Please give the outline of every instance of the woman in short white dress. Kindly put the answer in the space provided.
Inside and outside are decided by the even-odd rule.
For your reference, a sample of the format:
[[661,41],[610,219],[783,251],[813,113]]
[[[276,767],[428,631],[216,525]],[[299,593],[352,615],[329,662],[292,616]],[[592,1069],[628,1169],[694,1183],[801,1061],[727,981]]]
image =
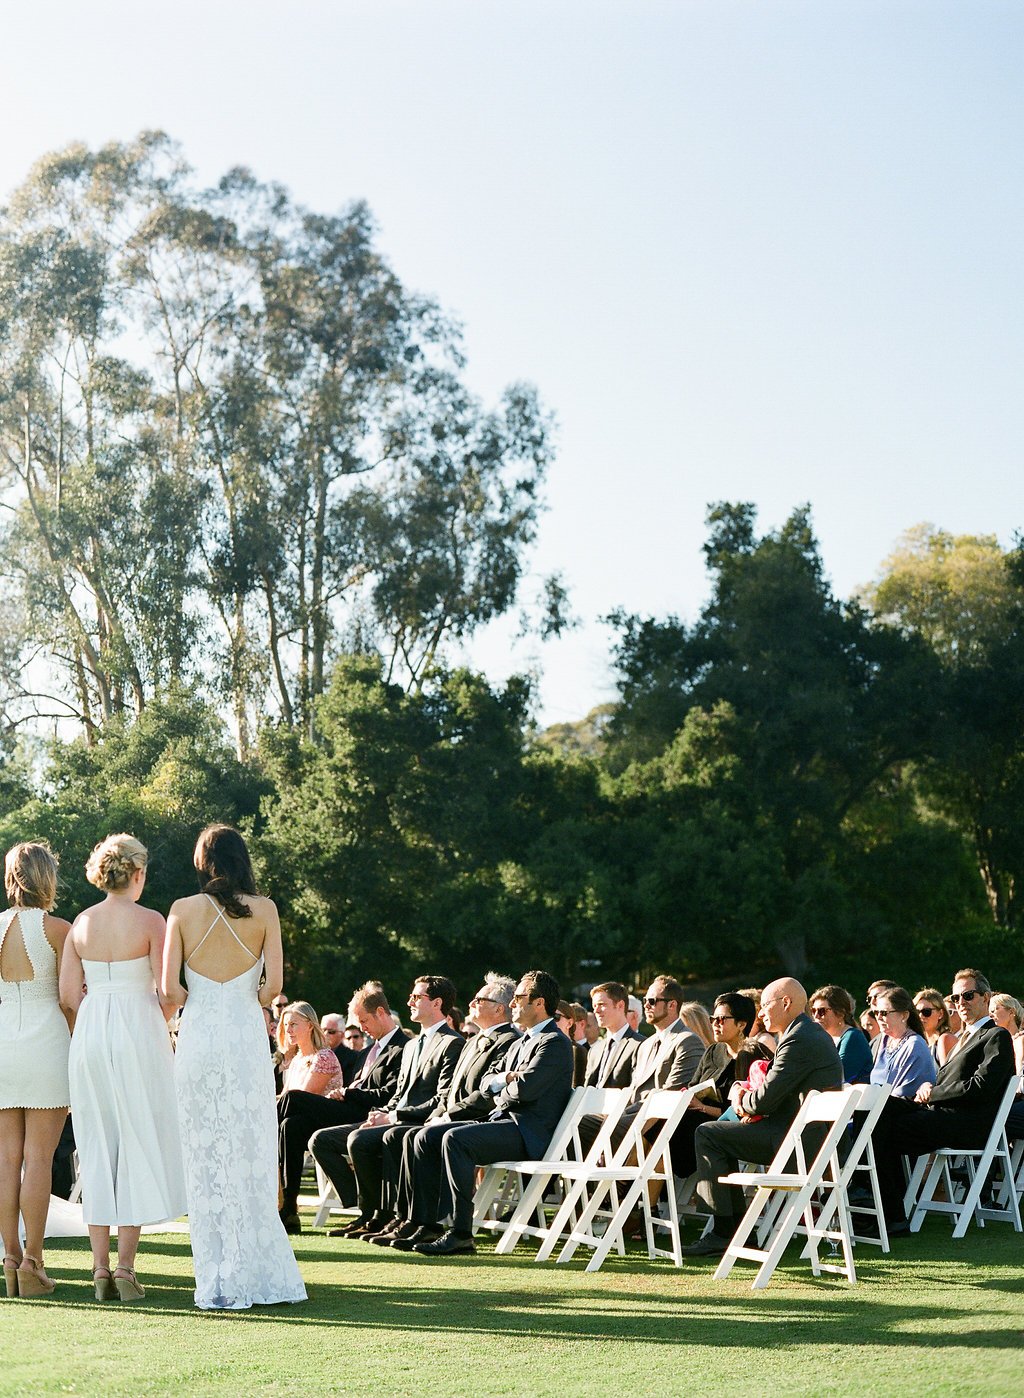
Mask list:
[[[4,1249],[3,1268],[7,1296],[33,1297],[49,1294],[55,1287],[43,1268],[42,1249],[50,1192],[52,1158],[65,1121],[70,1098],[68,1080],[68,1024],[58,1005],[58,964],[70,924],[51,915],[57,892],[57,859],[46,844],[29,842],[16,845],[6,854],[5,885],[9,906],[0,916],[0,1230]],[[19,1239],[19,1212],[25,1223],[24,1251]]]
[[[139,841],[124,833],[112,835],[95,847],[85,869],[89,881],[106,893],[106,899],[78,916],[67,940],[60,981],[62,1004],[78,1013],[70,1051],[70,1089],[82,1184],[82,1207],[92,1246],[96,1299],[136,1301],[145,1294],[134,1273],[141,1226],[175,1218],[185,1212],[186,1200],[173,1083],[173,1055],[165,1018],[157,994],[165,932],[163,916],[138,904],[146,880],[147,851]],[[117,1228],[117,1268],[110,1274],[110,1229]]]
[[[278,910],[269,898],[258,896],[246,844],[237,829],[216,824],[201,832],[193,855],[201,893],[175,901],[170,910],[163,976],[164,996],[184,1004],[178,1035],[175,1071],[188,1189],[188,1206],[196,1282],[195,1304],[202,1309],[232,1309],[305,1300],[306,1292],[277,1208],[277,1124],[273,1073],[262,1007],[270,1004],[281,989],[284,969]],[[188,998],[179,981],[183,967]]]

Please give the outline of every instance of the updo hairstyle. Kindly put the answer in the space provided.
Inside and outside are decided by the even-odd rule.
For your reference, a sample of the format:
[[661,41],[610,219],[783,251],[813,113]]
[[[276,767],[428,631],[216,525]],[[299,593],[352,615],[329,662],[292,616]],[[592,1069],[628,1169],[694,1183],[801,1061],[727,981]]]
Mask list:
[[9,904],[14,907],[35,908],[50,911],[56,902],[58,865],[57,857],[46,842],[22,842],[11,848],[5,858],[5,889]]
[[232,917],[239,919],[252,917],[251,909],[240,899],[239,894],[256,895],[257,890],[249,853],[245,841],[238,830],[226,824],[214,824],[205,828],[198,837],[193,860],[201,891],[218,900]]
[[148,851],[142,843],[127,833],[112,834],[95,846],[86,864],[86,877],[90,883],[105,892],[119,891],[127,887],[136,871],[146,869],[148,864]]

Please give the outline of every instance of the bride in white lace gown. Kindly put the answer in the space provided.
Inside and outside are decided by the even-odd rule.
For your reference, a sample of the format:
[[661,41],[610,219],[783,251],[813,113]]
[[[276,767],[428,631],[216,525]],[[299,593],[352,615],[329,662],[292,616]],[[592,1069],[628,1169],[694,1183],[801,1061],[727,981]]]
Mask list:
[[[278,1215],[277,1124],[273,1070],[261,1004],[269,1004],[281,988],[283,963],[279,919],[273,901],[257,895],[248,852],[240,834],[229,826],[215,825],[200,833],[193,858],[203,893],[176,901],[169,912],[163,974],[164,996],[185,1005],[178,1034],[175,1073],[196,1284],[195,1303],[201,1309],[245,1309],[251,1306],[305,1300],[306,1293],[290,1243]],[[179,983],[183,967],[188,998]]]

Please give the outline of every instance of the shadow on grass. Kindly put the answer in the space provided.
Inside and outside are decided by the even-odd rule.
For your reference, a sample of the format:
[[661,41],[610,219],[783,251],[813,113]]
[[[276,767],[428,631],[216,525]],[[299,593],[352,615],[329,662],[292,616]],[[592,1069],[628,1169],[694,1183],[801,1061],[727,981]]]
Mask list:
[[[957,1305],[960,1277],[954,1289],[940,1262],[904,1260],[917,1283],[925,1278],[937,1288],[936,1303],[918,1303],[871,1285],[872,1280],[893,1280],[893,1261],[874,1256],[858,1261],[865,1282],[853,1289],[837,1279],[815,1281],[794,1253],[780,1268],[769,1292],[751,1294],[752,1269],[739,1270],[709,1291],[714,1263],[690,1264],[680,1272],[663,1263],[654,1274],[642,1252],[612,1259],[600,1275],[602,1287],[588,1289],[581,1265],[535,1272],[531,1255],[495,1259],[489,1242],[474,1256],[435,1262],[353,1243],[341,1247],[305,1234],[299,1262],[313,1265],[335,1264],[338,1280],[306,1279],[311,1295],[307,1304],[257,1307],[247,1312],[202,1312],[207,1323],[288,1326],[444,1335],[455,1324],[461,1334],[525,1339],[675,1346],[682,1344],[706,1345],[712,1335],[716,1348],[873,1344],[910,1350],[1013,1349],[1020,1342],[1017,1316],[978,1315],[978,1303]],[[189,1288],[146,1274],[147,1299],[131,1306],[132,1313],[156,1318],[184,1312],[196,1317]],[[1024,1278],[1008,1266],[1005,1276],[989,1274],[963,1284],[964,1294],[982,1290],[1016,1296],[1024,1289]],[[156,1237],[146,1243],[146,1255],[189,1262],[188,1242]],[[88,1280],[61,1275],[61,1300],[95,1305]],[[627,1282],[644,1267],[644,1290],[630,1293]],[[610,1278],[624,1285],[609,1291]],[[533,1275],[544,1280],[534,1288]]]

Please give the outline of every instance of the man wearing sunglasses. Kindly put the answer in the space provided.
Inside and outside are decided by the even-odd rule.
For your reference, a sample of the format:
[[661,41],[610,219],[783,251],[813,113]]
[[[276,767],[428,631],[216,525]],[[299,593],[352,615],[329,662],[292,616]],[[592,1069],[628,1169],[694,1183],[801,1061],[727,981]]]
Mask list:
[[994,1024],[987,1010],[991,988],[986,976],[972,967],[957,971],[951,996],[964,1025],[956,1045],[938,1071],[935,1083],[924,1083],[913,1100],[889,1098],[875,1131],[875,1150],[881,1195],[890,1237],[910,1231],[903,1209],[904,1178],[900,1159],[903,1154],[913,1158],[942,1147],[977,1149],[984,1146],[1007,1085],[1015,1069],[1011,1035]]

